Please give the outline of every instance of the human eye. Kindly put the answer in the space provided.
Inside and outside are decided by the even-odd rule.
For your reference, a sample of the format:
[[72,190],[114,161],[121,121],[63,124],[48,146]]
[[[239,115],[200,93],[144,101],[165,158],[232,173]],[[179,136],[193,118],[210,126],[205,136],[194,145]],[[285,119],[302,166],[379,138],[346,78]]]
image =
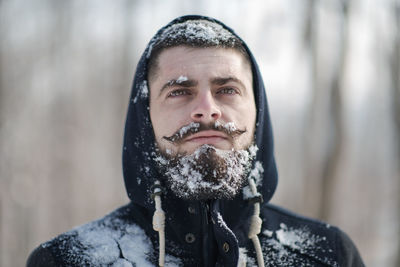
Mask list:
[[221,94],[230,95],[238,94],[238,90],[234,88],[230,87],[226,87],[228,88],[223,88],[219,90],[218,90],[217,94]]
[[187,89],[175,89],[168,93],[167,97],[168,97],[172,98],[186,95],[190,95],[190,91]]

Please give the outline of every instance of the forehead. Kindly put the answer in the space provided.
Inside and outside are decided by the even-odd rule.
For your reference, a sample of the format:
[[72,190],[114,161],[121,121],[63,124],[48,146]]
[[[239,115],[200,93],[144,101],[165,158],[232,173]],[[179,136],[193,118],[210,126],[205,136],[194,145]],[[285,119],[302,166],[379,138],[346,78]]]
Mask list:
[[[176,77],[168,77],[175,75],[187,75],[187,76],[200,74],[205,75],[225,75],[246,76],[246,78],[252,78],[251,69],[250,65],[246,57],[236,50],[229,48],[195,48],[184,46],[179,46],[177,47],[169,48],[162,51],[158,57],[156,75],[154,75],[154,79],[161,78],[178,78]],[[189,77],[193,79],[197,77]]]

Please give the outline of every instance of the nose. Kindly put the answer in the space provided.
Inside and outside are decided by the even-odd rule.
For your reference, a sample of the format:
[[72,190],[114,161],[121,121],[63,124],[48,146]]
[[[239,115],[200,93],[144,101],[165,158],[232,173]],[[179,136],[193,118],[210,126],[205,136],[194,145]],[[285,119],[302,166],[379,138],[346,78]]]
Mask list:
[[211,92],[207,91],[197,96],[197,100],[191,114],[191,119],[196,122],[206,122],[204,123],[216,121],[221,117],[221,112],[220,107],[216,104]]

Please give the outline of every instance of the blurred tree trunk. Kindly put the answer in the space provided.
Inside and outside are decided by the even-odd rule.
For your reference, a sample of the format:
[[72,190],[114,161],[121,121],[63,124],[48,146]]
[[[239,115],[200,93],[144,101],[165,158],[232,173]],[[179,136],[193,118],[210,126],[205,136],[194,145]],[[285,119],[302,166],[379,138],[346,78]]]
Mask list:
[[303,42],[306,49],[308,48],[312,51],[314,51],[313,48],[315,48],[314,43],[314,30],[315,30],[313,26],[315,22],[315,14],[314,16],[315,8],[315,0],[306,0],[306,7],[307,5],[305,12],[305,20],[303,36]]
[[319,73],[318,60],[318,36],[316,2],[315,0],[306,0],[305,21],[303,36],[304,47],[308,52],[309,61],[311,72],[311,104],[306,114],[306,118],[303,136],[304,140],[303,144],[305,172],[303,193],[305,197],[304,202],[305,206],[304,211],[308,216],[313,216],[318,208],[318,190],[319,186],[315,181],[316,175],[314,165],[315,152],[314,147],[315,136],[313,126],[315,125],[318,99],[320,99],[322,91],[318,90],[318,77]]
[[51,158],[49,161],[49,172],[48,176],[51,190],[46,197],[48,202],[64,203],[50,213],[49,225],[58,225],[62,228],[67,229],[72,223],[74,214],[73,207],[74,194],[73,191],[75,179],[72,178],[74,168],[69,156],[74,148],[73,134],[71,125],[74,121],[75,113],[79,113],[79,109],[75,102],[69,99],[73,96],[69,87],[74,83],[64,83],[71,79],[71,71],[65,59],[69,58],[66,54],[71,53],[70,45],[71,29],[71,22],[73,19],[73,3],[69,1],[57,1],[49,3],[45,6],[53,24],[48,33],[48,43],[44,45],[49,48],[45,55],[48,61],[48,65],[52,66],[56,69],[53,86],[57,86],[57,90],[52,91],[54,99],[49,106],[45,108],[45,123],[49,130],[48,134],[48,141],[46,147]]
[[322,191],[322,197],[318,216],[324,220],[327,220],[331,212],[331,204],[333,200],[337,177],[337,172],[340,162],[340,157],[343,153],[343,142],[344,138],[343,121],[343,105],[342,101],[343,81],[346,69],[346,61],[348,50],[348,28],[349,8],[351,0],[342,0],[342,17],[340,33],[339,61],[334,72],[333,78],[331,82],[330,93],[330,116],[332,136],[328,148],[326,161],[323,167],[322,176],[322,183],[321,187]]
[[[0,40],[0,148],[4,148],[3,141],[5,139],[3,136],[4,120],[3,122],[4,113],[3,109],[4,105],[3,106],[4,96],[4,76],[3,55],[4,47],[3,43],[5,34],[3,28],[4,23],[0,23],[0,36],[4,36]],[[3,149],[0,149],[0,179],[4,181],[0,181],[0,241],[0,247],[4,247],[5,244],[4,239],[3,232],[5,228],[5,224],[4,217],[5,213],[3,209],[4,201],[3,203],[3,198],[5,194],[4,189],[5,185],[6,185],[4,173],[5,168],[4,163],[4,153]],[[2,266],[4,265],[3,260],[5,256],[5,250],[0,248],[0,265]],[[3,2],[4,1],[0,0],[0,18],[2,13]]]
[[[395,33],[393,52],[392,56],[390,57],[391,63],[392,94],[392,106],[394,122],[394,128],[395,130],[394,137],[396,141],[397,149],[397,157],[395,162],[397,162],[397,170],[398,182],[400,179],[400,168],[399,164],[400,160],[400,1],[395,1],[394,14],[396,24]],[[397,234],[398,238],[397,239],[398,242],[397,247],[397,262],[396,266],[400,266],[400,223]],[[398,195],[398,207],[400,207],[400,198]],[[400,192],[400,185],[397,191]],[[397,215],[400,217],[400,214]]]
[[341,1],[341,26],[339,30],[340,37],[338,47],[336,51],[338,55],[336,63],[332,75],[327,86],[323,79],[327,67],[320,64],[318,30],[315,25],[317,25],[316,4],[315,0],[309,0],[306,15],[306,24],[304,32],[304,40],[306,47],[309,47],[311,69],[312,87],[312,100],[309,112],[307,125],[305,128],[305,145],[304,149],[305,153],[305,193],[306,197],[305,202],[312,214],[324,220],[328,219],[331,209],[337,174],[343,147],[342,93],[342,86],[347,54],[348,32],[348,19],[350,0],[345,0]]

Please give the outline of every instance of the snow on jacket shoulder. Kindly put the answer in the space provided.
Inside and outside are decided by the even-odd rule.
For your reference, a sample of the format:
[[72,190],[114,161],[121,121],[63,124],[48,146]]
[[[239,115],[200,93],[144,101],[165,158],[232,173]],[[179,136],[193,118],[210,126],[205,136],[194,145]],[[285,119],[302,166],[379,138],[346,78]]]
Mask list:
[[[51,266],[157,266],[156,235],[152,234],[151,229],[144,229],[139,226],[135,214],[135,205],[131,204],[117,210],[103,218],[74,229],[55,238],[41,245],[33,252],[28,260],[27,267]],[[337,228],[318,221],[299,216],[272,205],[264,205],[262,212],[263,222],[262,234],[260,236],[265,266],[364,266],[356,248],[347,235]],[[166,266],[204,266],[201,258],[195,258],[195,253],[191,255],[187,253],[188,247],[188,241],[170,240],[166,258]],[[240,249],[241,253],[241,260],[246,262],[246,266],[257,266],[254,251],[250,242],[245,242]],[[222,262],[215,266],[224,266]],[[181,235],[185,236],[184,228]],[[147,235],[146,230],[150,231]]]
[[267,266],[353,266],[365,266],[354,244],[345,233],[336,227],[330,225],[316,220],[300,216],[276,206],[268,204],[264,206],[263,213],[263,230],[260,238],[263,245],[263,253]]
[[[151,263],[155,258],[153,245],[143,229],[134,223],[130,207],[126,206],[119,209],[99,220],[94,221],[76,228],[57,237],[39,246],[31,255],[28,260],[27,267],[39,266],[140,266],[156,266]],[[179,266],[180,262],[178,259],[168,256],[166,257],[166,266]]]

